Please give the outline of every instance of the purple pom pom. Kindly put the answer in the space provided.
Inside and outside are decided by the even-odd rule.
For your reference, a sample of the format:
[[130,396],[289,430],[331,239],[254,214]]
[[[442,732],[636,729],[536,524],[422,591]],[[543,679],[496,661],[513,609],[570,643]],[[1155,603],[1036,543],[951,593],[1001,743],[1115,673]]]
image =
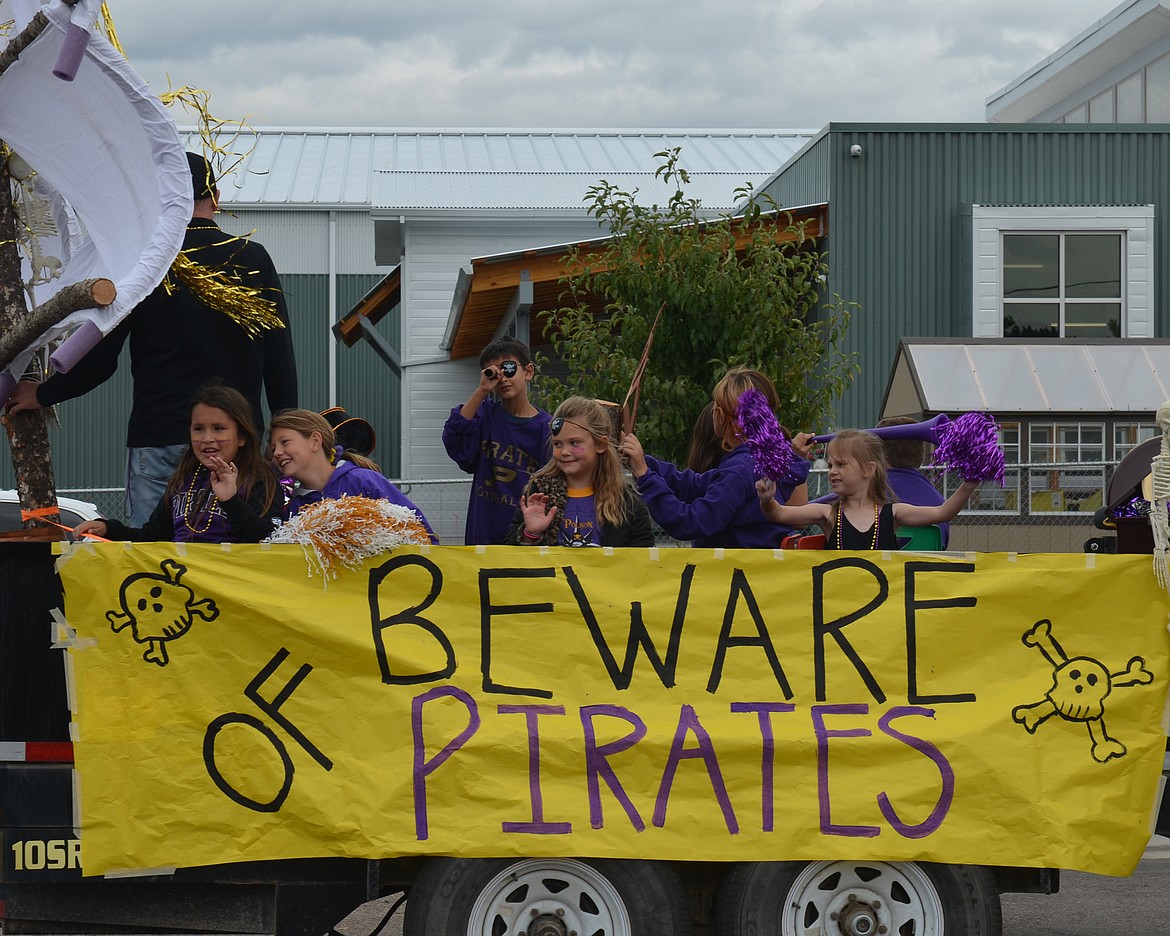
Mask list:
[[998,439],[997,424],[992,416],[982,413],[973,412],[965,414],[939,428],[939,443],[933,455],[933,465],[958,472],[964,480],[982,482],[995,479],[1002,487],[1005,467],[1004,455]]
[[791,446],[781,430],[778,422],[763,393],[752,386],[743,392],[737,404],[737,418],[745,440],[753,456],[755,471],[761,477],[768,478],[779,484],[788,476],[795,456]]

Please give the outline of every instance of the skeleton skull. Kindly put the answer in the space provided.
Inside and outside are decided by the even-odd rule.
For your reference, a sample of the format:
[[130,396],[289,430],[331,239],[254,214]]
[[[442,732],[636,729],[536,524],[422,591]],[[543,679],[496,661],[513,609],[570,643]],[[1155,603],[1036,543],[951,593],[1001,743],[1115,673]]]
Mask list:
[[1053,674],[1053,686],[1046,695],[1063,717],[1075,721],[1087,721],[1102,717],[1104,710],[1104,701],[1111,691],[1110,675],[1107,669],[1097,661],[1086,657],[1077,657],[1068,660],[1056,668]]
[[195,614],[206,620],[214,620],[220,613],[211,599],[195,600],[193,591],[178,580],[187,569],[170,559],[161,563],[162,574],[152,573],[141,573],[127,577],[120,589],[121,612],[110,610],[106,615],[115,633],[129,626],[136,642],[149,644],[143,658],[161,666],[166,665],[168,656],[164,645],[166,641],[180,637],[188,631]]

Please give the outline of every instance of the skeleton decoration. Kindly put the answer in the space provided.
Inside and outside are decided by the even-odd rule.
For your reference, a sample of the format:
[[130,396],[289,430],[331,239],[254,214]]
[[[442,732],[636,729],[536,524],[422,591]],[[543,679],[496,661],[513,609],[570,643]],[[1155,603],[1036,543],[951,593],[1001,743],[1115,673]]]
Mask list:
[[1056,714],[1069,722],[1086,724],[1092,744],[1091,753],[1096,762],[1105,763],[1112,758],[1125,756],[1126,748],[1122,743],[1108,736],[1103,718],[1106,700],[1113,688],[1151,683],[1154,675],[1145,668],[1143,657],[1131,657],[1124,672],[1112,673],[1098,660],[1084,656],[1069,658],[1051,632],[1051,622],[1046,619],[1038,621],[1022,638],[1024,645],[1037,648],[1054,667],[1052,686],[1043,699],[1033,704],[1016,706],[1012,712],[1013,720],[1023,725],[1028,733],[1034,733],[1039,724]]
[[1168,516],[1168,503],[1170,499],[1170,401],[1158,408],[1156,419],[1162,434],[1160,452],[1151,461],[1152,502],[1150,516],[1154,545],[1153,564],[1158,583],[1164,589],[1170,591],[1170,560],[1167,555],[1170,550],[1170,520]]
[[120,590],[121,612],[112,610],[105,613],[115,633],[129,626],[135,642],[148,644],[142,659],[164,667],[169,661],[165,643],[183,636],[189,630],[195,615],[212,622],[218,615],[219,610],[212,599],[194,600],[194,592],[179,581],[187,569],[170,558],[161,562],[162,573],[139,573],[125,578]]

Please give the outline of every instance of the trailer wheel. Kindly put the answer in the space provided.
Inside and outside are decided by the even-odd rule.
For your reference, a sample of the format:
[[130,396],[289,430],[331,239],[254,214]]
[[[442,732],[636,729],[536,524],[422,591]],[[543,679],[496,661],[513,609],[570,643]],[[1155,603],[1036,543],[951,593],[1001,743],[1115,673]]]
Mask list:
[[999,896],[990,870],[978,866],[856,860],[852,861],[788,862],[750,862],[731,867],[721,883],[716,906],[716,932],[722,936],[746,936],[765,933],[780,936],[880,936],[1001,936],[1002,926]]
[[690,931],[688,907],[682,885],[670,865],[654,861],[552,859],[475,859],[429,858],[408,893],[403,936],[506,936],[686,936]]

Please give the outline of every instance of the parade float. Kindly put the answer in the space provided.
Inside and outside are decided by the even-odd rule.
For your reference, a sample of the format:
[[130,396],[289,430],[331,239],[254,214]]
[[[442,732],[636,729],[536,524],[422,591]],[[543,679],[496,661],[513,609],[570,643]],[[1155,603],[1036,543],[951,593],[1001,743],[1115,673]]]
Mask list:
[[[0,924],[5,932],[190,932],[318,934],[368,898],[407,896],[406,933],[552,936],[660,936],[773,932],[791,936],[995,936],[1001,891],[1055,892],[1060,868],[1126,876],[1138,864],[1153,828],[1161,789],[1169,656],[1164,535],[1157,531],[1152,556],[747,550],[452,547],[368,539],[376,548],[347,552],[322,535],[256,545],[0,542]],[[41,297],[95,276],[115,284],[116,300],[70,311],[46,327],[9,324],[7,374],[14,381],[37,353],[63,369],[162,278],[180,242],[188,181],[177,134],[121,57],[91,27],[94,5],[49,3],[0,76],[0,134],[39,180],[61,241],[21,275],[43,279]],[[45,141],[9,108],[45,108],[67,85],[95,98],[65,107],[94,137],[55,127]],[[100,191],[132,207],[138,241],[102,235]],[[1164,520],[1170,484],[1157,468],[1151,495]],[[126,119],[102,118],[103,100]]]

